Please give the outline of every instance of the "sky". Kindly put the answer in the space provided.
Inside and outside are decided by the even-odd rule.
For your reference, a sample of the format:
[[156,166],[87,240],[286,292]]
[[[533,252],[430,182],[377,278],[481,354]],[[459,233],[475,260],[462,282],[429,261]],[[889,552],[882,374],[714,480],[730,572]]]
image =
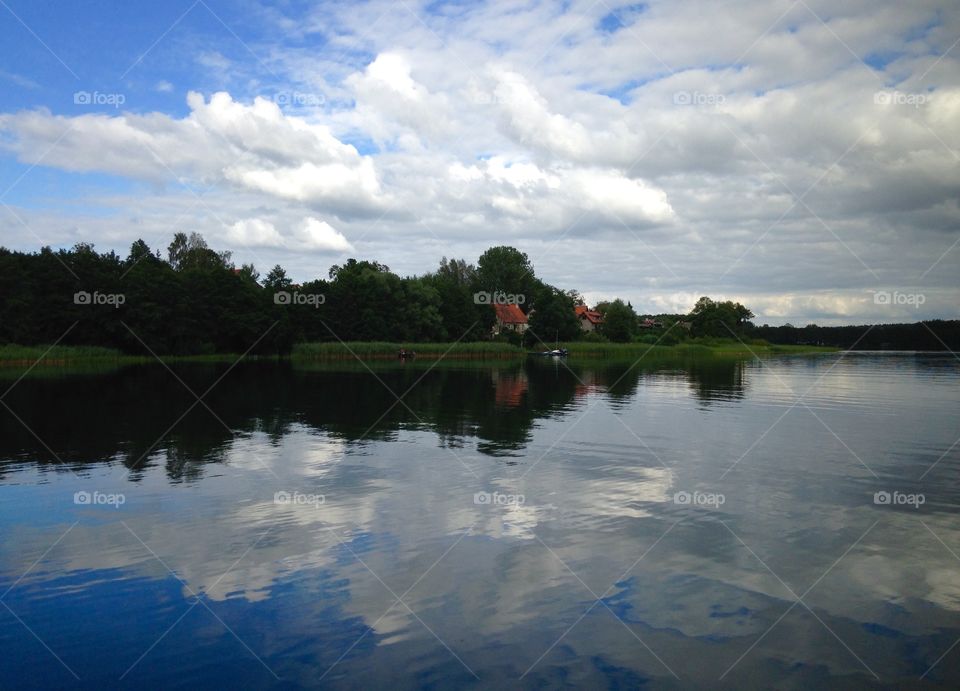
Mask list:
[[320,277],[350,257],[378,260],[402,276],[433,271],[443,256],[475,261],[486,248],[505,243],[526,252],[543,280],[582,293],[590,303],[621,296],[642,313],[687,312],[700,295],[741,301],[756,312],[756,324],[855,324],[960,317],[960,6],[950,0],[903,2],[856,0],[616,2],[612,0],[457,2],[398,0],[327,2],[231,0],[104,1],[0,0],[0,246],[25,251],[89,242],[124,256],[138,237],[164,253],[175,231],[201,232],[213,248],[233,250],[234,262],[253,262],[262,274],[280,263],[297,282]]

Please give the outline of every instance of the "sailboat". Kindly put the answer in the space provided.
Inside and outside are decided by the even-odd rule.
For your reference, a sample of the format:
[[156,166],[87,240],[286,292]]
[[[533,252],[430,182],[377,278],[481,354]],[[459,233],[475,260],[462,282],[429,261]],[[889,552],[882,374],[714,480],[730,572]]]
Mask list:
[[568,353],[567,349],[559,347],[558,331],[557,336],[556,345],[555,349],[544,351],[538,354],[543,356],[554,357],[566,357]]

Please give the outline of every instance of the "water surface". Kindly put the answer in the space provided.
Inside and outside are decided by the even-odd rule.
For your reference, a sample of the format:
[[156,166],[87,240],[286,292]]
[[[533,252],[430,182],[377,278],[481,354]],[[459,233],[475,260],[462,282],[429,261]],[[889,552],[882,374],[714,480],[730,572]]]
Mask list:
[[960,678],[960,480],[960,363],[950,355],[850,353],[751,361],[696,361],[661,365],[528,363],[419,363],[310,367],[274,364],[135,366],[104,372],[1,374],[0,425],[0,687],[7,688],[683,688],[875,688],[904,685],[957,688]]

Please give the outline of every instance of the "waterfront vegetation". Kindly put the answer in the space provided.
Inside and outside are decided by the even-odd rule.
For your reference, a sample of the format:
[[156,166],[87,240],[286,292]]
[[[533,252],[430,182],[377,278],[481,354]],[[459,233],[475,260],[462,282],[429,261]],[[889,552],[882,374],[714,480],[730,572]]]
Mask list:
[[[541,352],[497,341],[477,342],[438,343],[362,342],[316,342],[295,344],[289,356],[259,356],[231,353],[184,356],[161,356],[164,362],[190,362],[231,363],[241,359],[278,359],[299,362],[314,362],[356,360],[371,361],[397,360],[401,349],[420,361],[515,360],[537,355]],[[769,344],[763,341],[738,342],[732,339],[694,339],[674,345],[653,345],[641,343],[572,342],[564,345],[571,360],[654,359],[712,358],[728,356],[745,357],[830,352],[837,349],[831,347]],[[144,364],[157,361],[153,356],[129,355],[115,349],[84,346],[28,346],[0,345],[0,366],[16,368],[39,366],[109,365]]]
[[291,356],[294,360],[358,359],[397,359],[401,350],[412,353],[419,359],[507,359],[521,357],[526,354],[523,349],[505,342],[495,341],[483,341],[479,342],[429,343],[355,342],[350,343],[334,342],[316,342],[295,344]]
[[65,364],[69,362],[84,361],[88,362],[103,361],[116,361],[122,357],[122,353],[115,349],[96,346],[25,346],[8,344],[0,346],[0,363],[8,365],[30,365],[34,363],[49,365]]
[[[585,306],[578,290],[553,286],[538,277],[527,255],[512,247],[493,247],[482,253],[475,266],[462,259],[442,258],[436,271],[403,278],[378,261],[350,259],[329,269],[324,277],[297,284],[277,265],[262,278],[253,265],[234,266],[230,252],[210,249],[200,235],[177,233],[164,258],[141,241],[134,242],[126,259],[81,242],[70,250],[43,248],[36,253],[0,251],[0,345],[0,362],[7,364],[90,362],[133,362],[167,360],[237,360],[241,355],[252,357],[327,360],[360,357],[366,359],[394,358],[401,349],[416,351],[418,358],[507,359],[563,345],[573,357],[612,358],[649,356],[656,352],[678,356],[731,354],[745,356],[814,351],[817,346],[869,349],[947,349],[960,347],[960,321],[936,321],[872,327],[755,326],[751,310],[740,303],[702,297],[687,314],[638,314],[628,300],[599,301],[589,313],[596,318],[587,325],[574,309]],[[518,322],[499,323],[494,304],[505,301]]]

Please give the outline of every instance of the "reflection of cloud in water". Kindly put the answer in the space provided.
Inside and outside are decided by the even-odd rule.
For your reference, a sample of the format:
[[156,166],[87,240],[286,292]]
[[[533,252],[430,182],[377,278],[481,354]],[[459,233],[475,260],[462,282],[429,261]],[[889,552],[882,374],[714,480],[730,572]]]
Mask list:
[[[167,570],[117,522],[120,517],[194,590],[213,600],[257,602],[261,612],[332,606],[362,632],[362,625],[374,628],[366,642],[388,657],[387,644],[415,640],[440,648],[403,605],[396,606],[380,620],[395,599],[377,577],[399,595],[442,559],[404,600],[444,639],[448,633],[469,631],[464,656],[472,664],[480,646],[507,647],[531,654],[530,663],[594,602],[584,583],[598,594],[614,585],[605,601],[653,647],[682,659],[688,653],[717,656],[718,675],[784,612],[794,596],[718,520],[727,523],[798,594],[805,592],[875,519],[878,528],[841,560],[805,599],[822,618],[866,658],[894,659],[906,636],[874,634],[871,627],[908,635],[919,650],[938,649],[931,662],[947,648],[922,640],[955,630],[960,609],[960,563],[920,523],[923,519],[951,548],[960,545],[960,530],[951,527],[953,496],[947,479],[921,512],[876,508],[870,500],[876,487],[842,447],[819,458],[809,454],[809,429],[791,416],[762,444],[740,470],[716,485],[707,485],[781,414],[768,404],[792,401],[776,380],[755,369],[751,406],[697,406],[682,375],[652,375],[643,379],[634,397],[596,406],[590,418],[562,439],[557,438],[577,419],[565,397],[537,397],[564,380],[540,385],[536,370],[529,377],[501,376],[502,395],[492,396],[487,379],[470,401],[491,416],[454,415],[456,408],[435,413],[436,427],[410,421],[398,410],[391,441],[373,440],[360,445],[318,431],[338,410],[317,413],[315,426],[292,422],[278,435],[243,431],[217,447],[225,454],[223,465],[207,464],[196,482],[173,485],[163,466],[146,468],[135,483],[118,467],[103,467],[100,489],[127,492],[124,511],[108,514],[70,505],[65,524],[30,527],[12,522],[0,547],[4,574],[12,583],[76,517],[82,521],[19,587],[41,593],[43,585],[80,591],[94,580],[170,579]],[[776,665],[823,660],[823,667],[843,675],[856,665],[813,617],[798,605],[754,655]],[[634,639],[598,605],[566,641],[577,656],[602,652],[608,661],[636,669]],[[947,448],[935,434],[879,435],[870,418],[826,418],[848,444],[873,465],[901,436],[914,452],[920,443]],[[64,472],[32,487],[23,514],[37,526],[36,509],[47,496],[60,500],[77,481]],[[675,506],[672,493],[699,488],[724,492],[728,502],[720,510]],[[278,490],[325,496],[321,507],[273,504]],[[474,505],[473,493],[524,494],[524,503]],[[516,461],[487,456],[478,447],[487,440],[519,452]],[[785,374],[799,391],[817,371],[798,368]],[[701,375],[720,399],[739,385]],[[681,521],[647,558],[620,577],[677,519]],[[53,585],[53,574],[68,572],[75,585]],[[296,636],[310,637],[318,625],[313,617]],[[460,443],[451,449],[436,448],[439,438]],[[918,411],[942,426],[945,415]],[[910,431],[925,429],[921,420],[911,420]]]
[[532,506],[515,504],[504,506],[479,506],[481,517],[473,532],[494,538],[513,538],[527,540],[534,539],[534,530],[538,524],[538,509]]
[[[343,440],[318,434],[314,429],[303,425],[292,425],[281,442],[274,441],[270,435],[260,432],[253,433],[237,438],[232,442],[226,455],[227,461],[231,467],[253,471],[271,471],[281,477],[294,473],[306,476],[323,477],[330,474],[332,470],[344,457],[346,444]],[[298,439],[295,445],[285,443],[288,438]]]
[[623,517],[638,518],[647,518],[653,514],[642,506],[648,503],[658,504],[670,500],[673,475],[671,469],[659,467],[637,467],[619,470],[616,479],[601,478],[591,482],[581,499],[583,504],[588,507],[588,512],[599,516],[619,518]]
[[[871,523],[846,528],[823,536],[820,545],[798,543],[786,534],[782,545],[762,543],[743,535],[745,543],[799,596],[816,583],[804,601],[822,616],[867,624],[884,621],[909,635],[922,635],[956,627],[956,613],[960,608],[960,563],[922,527],[917,517],[901,512],[889,513],[864,541],[840,558]],[[654,561],[641,563],[630,580],[634,583],[614,597],[632,612],[630,616],[654,627],[674,629],[688,636],[761,633],[773,622],[756,616],[760,612],[777,610],[777,617],[796,597],[736,539],[714,524],[715,518],[730,518],[703,510],[701,521],[685,521],[663,541]],[[960,542],[960,531],[933,527],[947,544]],[[644,598],[643,592],[658,592],[663,600],[654,603]],[[802,618],[804,609],[800,604],[792,615]],[[816,655],[816,643],[810,643],[809,655]],[[722,619],[735,623],[734,629],[724,625]],[[783,568],[787,559],[793,568]]]

